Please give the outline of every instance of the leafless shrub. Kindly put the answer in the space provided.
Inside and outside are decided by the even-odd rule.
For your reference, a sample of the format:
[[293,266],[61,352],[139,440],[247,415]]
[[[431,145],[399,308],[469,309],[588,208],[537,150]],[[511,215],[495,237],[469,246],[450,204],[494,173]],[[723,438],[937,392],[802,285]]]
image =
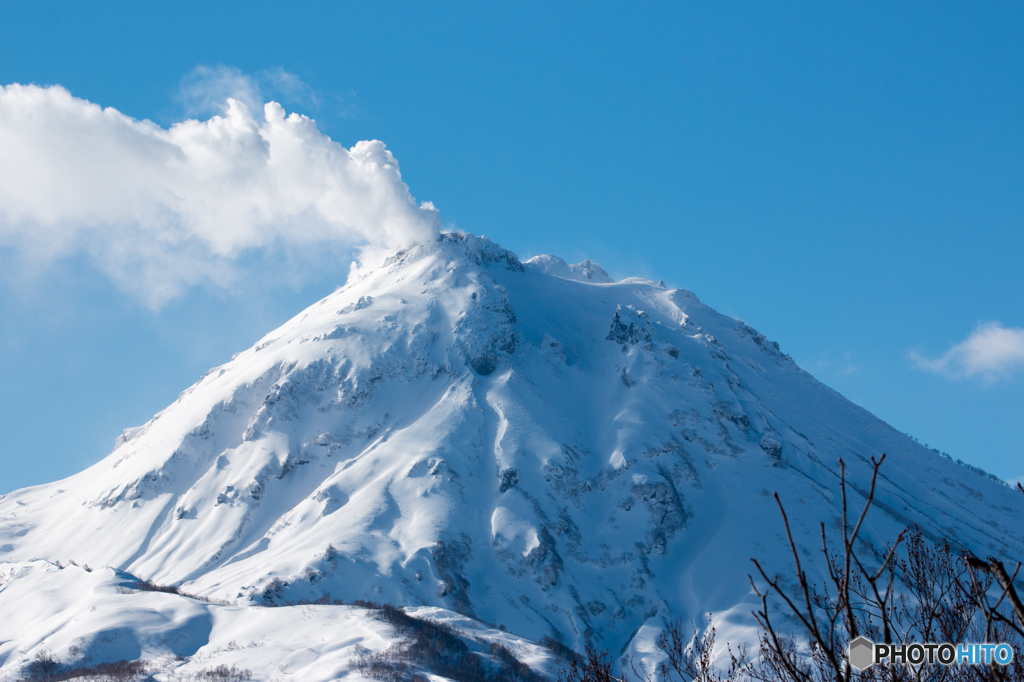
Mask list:
[[36,652],[26,670],[29,680],[54,680],[63,667],[49,649],[41,649]]
[[612,674],[613,662],[611,657],[607,651],[599,651],[588,646],[583,655],[569,661],[569,667],[559,671],[558,682],[625,682],[625,678],[616,677]]
[[283,591],[287,584],[279,578],[275,577],[267,584],[263,591],[261,596],[264,603],[270,606],[275,605],[275,601],[283,596]]
[[379,652],[361,652],[353,667],[368,677],[385,682],[404,682],[409,672],[409,665],[403,660],[403,656],[395,645]]
[[146,591],[168,593],[178,595],[182,595],[182,591],[177,586],[171,585],[163,585],[155,584],[151,582],[143,580],[138,580],[131,584],[131,588],[140,591]]
[[[715,645],[716,629],[711,625],[698,637],[688,638],[681,617],[666,624],[666,628],[657,638],[657,645],[668,657],[657,667],[658,679],[667,682],[678,680],[682,682],[723,682],[741,678],[748,674],[751,666],[747,656],[746,647],[742,646],[734,652],[730,643],[728,647],[730,664],[724,675],[715,669],[712,658]],[[644,682],[654,682],[654,678],[644,668],[638,669],[635,661],[630,661],[630,668],[635,676]]]
[[515,657],[511,650],[501,644],[491,643],[490,648],[490,654],[500,662],[502,667],[501,673],[508,679],[514,682],[533,682],[539,680],[537,674],[527,665]]
[[[812,586],[803,568],[784,508],[776,495],[793,558],[796,589],[788,592],[780,575],[769,575],[757,560],[753,561],[767,590],[752,583],[761,599],[761,609],[754,614],[761,628],[759,662],[745,671],[754,680],[794,682],[908,681],[919,682],[965,682],[969,680],[1024,680],[1024,669],[1020,658],[1024,641],[1024,613],[1010,577],[995,557],[984,561],[970,555],[958,556],[946,541],[936,545],[926,540],[917,528],[905,530],[888,548],[871,550],[866,557],[854,550],[862,524],[872,506],[879,469],[886,456],[873,463],[871,485],[863,508],[855,523],[849,524],[844,462],[840,461],[843,525],[841,548],[832,550],[821,523],[821,550],[827,570],[826,583]],[[846,643],[862,634],[875,642],[904,645],[915,642],[1008,642],[1015,650],[1015,663],[1008,667],[996,666],[882,665],[858,673],[846,661]],[[782,631],[771,615],[769,597],[782,601],[783,611],[801,625],[796,633]]]
[[[59,664],[48,651],[43,657],[37,654],[30,669],[30,675],[29,680],[45,680],[49,682],[62,682],[67,680],[84,679],[102,680],[106,682],[129,682],[139,679],[148,673],[149,667],[147,663],[141,660],[133,661],[122,660],[113,662],[101,663],[94,666],[83,666],[68,668]],[[44,668],[49,671],[44,673]]]
[[130,590],[156,592],[172,594],[195,600],[218,605],[232,605],[231,601],[216,599],[183,591],[179,587],[172,585],[160,585],[144,580],[137,580],[130,585],[128,591],[118,587],[118,593],[130,592]]
[[195,674],[195,679],[199,680],[215,682],[243,682],[252,679],[252,671],[247,669],[239,668],[233,665],[229,666],[221,664],[213,668],[200,671]]
[[560,641],[549,636],[545,636],[540,640],[540,644],[550,650],[561,660],[567,662],[579,659],[579,654],[575,651]]
[[370,677],[388,682],[395,680],[407,680],[414,670],[430,671],[456,682],[542,682],[543,678],[517,659],[506,647],[499,645],[482,645],[478,642],[471,642],[476,646],[481,646],[481,651],[473,651],[454,629],[442,623],[413,617],[394,605],[357,600],[355,605],[372,610],[376,617],[392,625],[405,640],[381,652],[361,654],[353,667]]

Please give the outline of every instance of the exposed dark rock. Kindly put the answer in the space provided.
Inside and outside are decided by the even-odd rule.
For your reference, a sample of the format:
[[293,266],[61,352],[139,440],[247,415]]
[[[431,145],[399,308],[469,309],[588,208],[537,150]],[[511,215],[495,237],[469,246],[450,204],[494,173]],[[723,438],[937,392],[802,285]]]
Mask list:
[[782,444],[770,434],[766,432],[761,438],[759,444],[760,446],[770,458],[777,461],[781,461],[782,457]]
[[255,500],[261,500],[264,494],[264,489],[260,482],[255,481],[250,484],[248,488],[248,492],[251,498]]
[[642,343],[649,346],[652,342],[652,338],[649,327],[650,321],[648,316],[642,311],[637,311],[631,306],[623,307],[618,305],[612,320],[611,327],[606,339],[627,346]]
[[499,492],[503,493],[515,486],[519,483],[519,475],[517,469],[513,468],[508,468],[501,471],[499,477],[500,481],[499,488]]
[[538,533],[539,545],[532,550],[524,561],[534,569],[535,579],[541,586],[541,590],[546,590],[550,587],[557,585],[559,577],[564,565],[561,557],[557,551],[556,544],[553,537],[546,527],[542,527]]
[[495,357],[491,354],[487,354],[480,357],[470,359],[470,365],[474,371],[483,376],[490,375],[496,369],[497,361]]
[[433,551],[433,556],[436,573],[442,580],[442,585],[438,597],[450,599],[451,608],[455,611],[471,617],[475,617],[474,611],[469,594],[470,583],[464,576],[464,567],[471,555],[471,538],[463,532],[461,540],[437,541]]
[[663,482],[634,482],[630,488],[633,495],[646,505],[652,517],[653,528],[650,533],[651,548],[658,554],[664,554],[667,541],[679,531],[685,528],[689,515],[678,492],[666,475],[662,472]]

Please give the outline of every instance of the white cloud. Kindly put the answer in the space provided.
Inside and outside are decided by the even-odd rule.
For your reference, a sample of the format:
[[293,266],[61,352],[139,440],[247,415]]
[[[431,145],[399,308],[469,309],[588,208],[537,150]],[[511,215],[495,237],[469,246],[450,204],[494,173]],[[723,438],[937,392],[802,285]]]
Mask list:
[[[223,116],[178,122],[167,129],[72,96],[65,88],[14,84],[0,88],[0,247],[12,247],[25,259],[41,266],[63,256],[85,253],[116,283],[156,308],[197,283],[229,284],[237,275],[241,255],[364,245],[392,249],[433,238],[440,226],[438,213],[429,202],[418,206],[401,177],[397,161],[380,141],[362,141],[348,150],[321,133],[309,117],[286,113],[275,101],[266,104],[258,116],[238,97],[228,97]],[[227,69],[192,93],[230,94],[259,103],[260,91],[238,71]]]
[[1014,372],[1024,368],[1024,328],[1008,328],[997,322],[979,325],[965,340],[955,345],[938,359],[928,359],[915,352],[910,353],[911,359],[922,369],[953,378],[964,378],[980,376],[990,383],[1007,377]]
[[182,78],[179,89],[178,98],[187,116],[196,117],[226,113],[227,101],[233,99],[240,101],[251,111],[261,111],[264,103],[272,99],[317,108],[320,104],[319,98],[314,90],[298,76],[279,67],[270,68],[249,76],[237,68],[219,64],[197,66]]
[[307,103],[315,106],[320,103],[316,92],[298,76],[279,67],[263,70],[260,75],[261,79],[268,84],[271,89],[286,97],[289,101]]
[[251,111],[258,111],[266,100],[263,89],[258,79],[247,75],[237,68],[223,65],[199,65],[183,77],[180,84],[178,97],[184,107],[187,116],[195,117],[218,113],[225,113],[227,100],[234,99],[243,103]]

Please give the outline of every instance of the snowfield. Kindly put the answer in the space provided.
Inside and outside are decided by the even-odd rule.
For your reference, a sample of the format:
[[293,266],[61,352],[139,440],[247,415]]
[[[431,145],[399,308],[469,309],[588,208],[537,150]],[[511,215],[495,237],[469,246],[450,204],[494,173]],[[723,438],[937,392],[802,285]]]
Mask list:
[[[526,262],[484,238],[447,232],[438,239],[353,270],[347,284],[202,378],[144,426],[125,430],[108,457],[74,477],[0,496],[0,679],[15,679],[41,648],[70,664],[144,657],[160,667],[160,681],[221,664],[250,668],[258,680],[360,679],[350,664],[360,652],[382,650],[402,636],[359,606],[269,606],[322,598],[394,603],[458,628],[470,642],[501,642],[541,674],[554,675],[558,662],[538,641],[548,636],[580,651],[586,643],[653,663],[661,658],[654,643],[665,619],[679,617],[703,629],[712,613],[720,643],[753,640],[751,557],[780,572],[789,567],[788,550],[772,492],[779,491],[799,542],[814,552],[820,544],[818,523],[838,534],[838,458],[846,460],[851,487],[862,495],[870,477],[870,457],[888,453],[866,535],[880,546],[914,523],[927,535],[1010,561],[1024,559],[1024,499],[1009,487],[931,452],[815,380],[756,330],[705,307],[692,293],[638,278],[615,282],[597,265],[541,256]],[[129,589],[137,577],[228,605]]]
[[[3,598],[6,630],[16,634],[15,639],[3,642],[3,655],[32,647],[43,639],[51,652],[68,652],[71,660],[107,661],[144,659],[152,662],[153,676],[161,682],[185,679],[220,666],[248,669],[260,680],[333,680],[345,677],[362,680],[360,672],[351,673],[350,662],[361,654],[383,651],[401,637],[393,627],[374,617],[367,609],[351,606],[308,605],[271,608],[218,605],[176,595],[129,589],[136,582],[131,575],[108,568],[89,571],[73,566],[60,567],[39,561],[16,565],[0,564],[0,580],[10,581]],[[555,659],[547,649],[499,630],[488,628],[455,613],[437,608],[409,609],[411,615],[457,626],[484,656],[491,642],[508,647],[522,661],[541,672],[552,668]],[[19,679],[9,674],[2,679]]]

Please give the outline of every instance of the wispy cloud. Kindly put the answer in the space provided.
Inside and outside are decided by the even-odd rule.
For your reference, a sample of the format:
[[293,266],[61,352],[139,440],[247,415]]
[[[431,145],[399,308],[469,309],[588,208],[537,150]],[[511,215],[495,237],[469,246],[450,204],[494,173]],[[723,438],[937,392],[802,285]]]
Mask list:
[[234,67],[222,65],[198,65],[182,78],[179,87],[178,98],[183,106],[187,117],[198,117],[226,113],[227,101],[232,98],[244,104],[252,111],[258,111],[266,100],[261,86],[257,79]]
[[967,378],[979,376],[989,383],[997,382],[1024,368],[1024,328],[1007,328],[998,321],[979,325],[965,340],[955,345],[939,358],[929,359],[914,351],[908,355],[921,369],[952,378]]
[[199,117],[226,113],[228,98],[240,101],[251,111],[261,110],[265,102],[272,100],[315,108],[319,107],[320,99],[314,89],[297,75],[277,66],[249,75],[235,67],[218,64],[214,65],[198,65],[182,78],[179,88],[178,99],[183,106],[186,116]]
[[[65,255],[86,254],[103,272],[124,289],[156,308],[196,284],[228,285],[236,275],[242,255],[315,251],[317,246],[366,245],[394,248],[433,238],[441,223],[431,203],[417,204],[401,177],[398,163],[381,141],[363,141],[347,149],[320,132],[312,119],[286,111],[274,101],[264,104],[263,87],[237,70],[219,66],[199,73],[182,87],[188,103],[196,111],[222,102],[222,113],[205,120],[184,120],[166,128],[72,96],[65,88],[15,84],[0,87],[0,246],[14,249],[24,261],[42,267]],[[289,86],[297,96],[312,96],[300,81],[283,72],[272,74],[280,87]]]
[[861,366],[851,351],[845,351],[840,355],[831,351],[823,351],[813,358],[801,359],[800,366],[818,378],[824,381],[842,379],[856,374],[861,370]]

